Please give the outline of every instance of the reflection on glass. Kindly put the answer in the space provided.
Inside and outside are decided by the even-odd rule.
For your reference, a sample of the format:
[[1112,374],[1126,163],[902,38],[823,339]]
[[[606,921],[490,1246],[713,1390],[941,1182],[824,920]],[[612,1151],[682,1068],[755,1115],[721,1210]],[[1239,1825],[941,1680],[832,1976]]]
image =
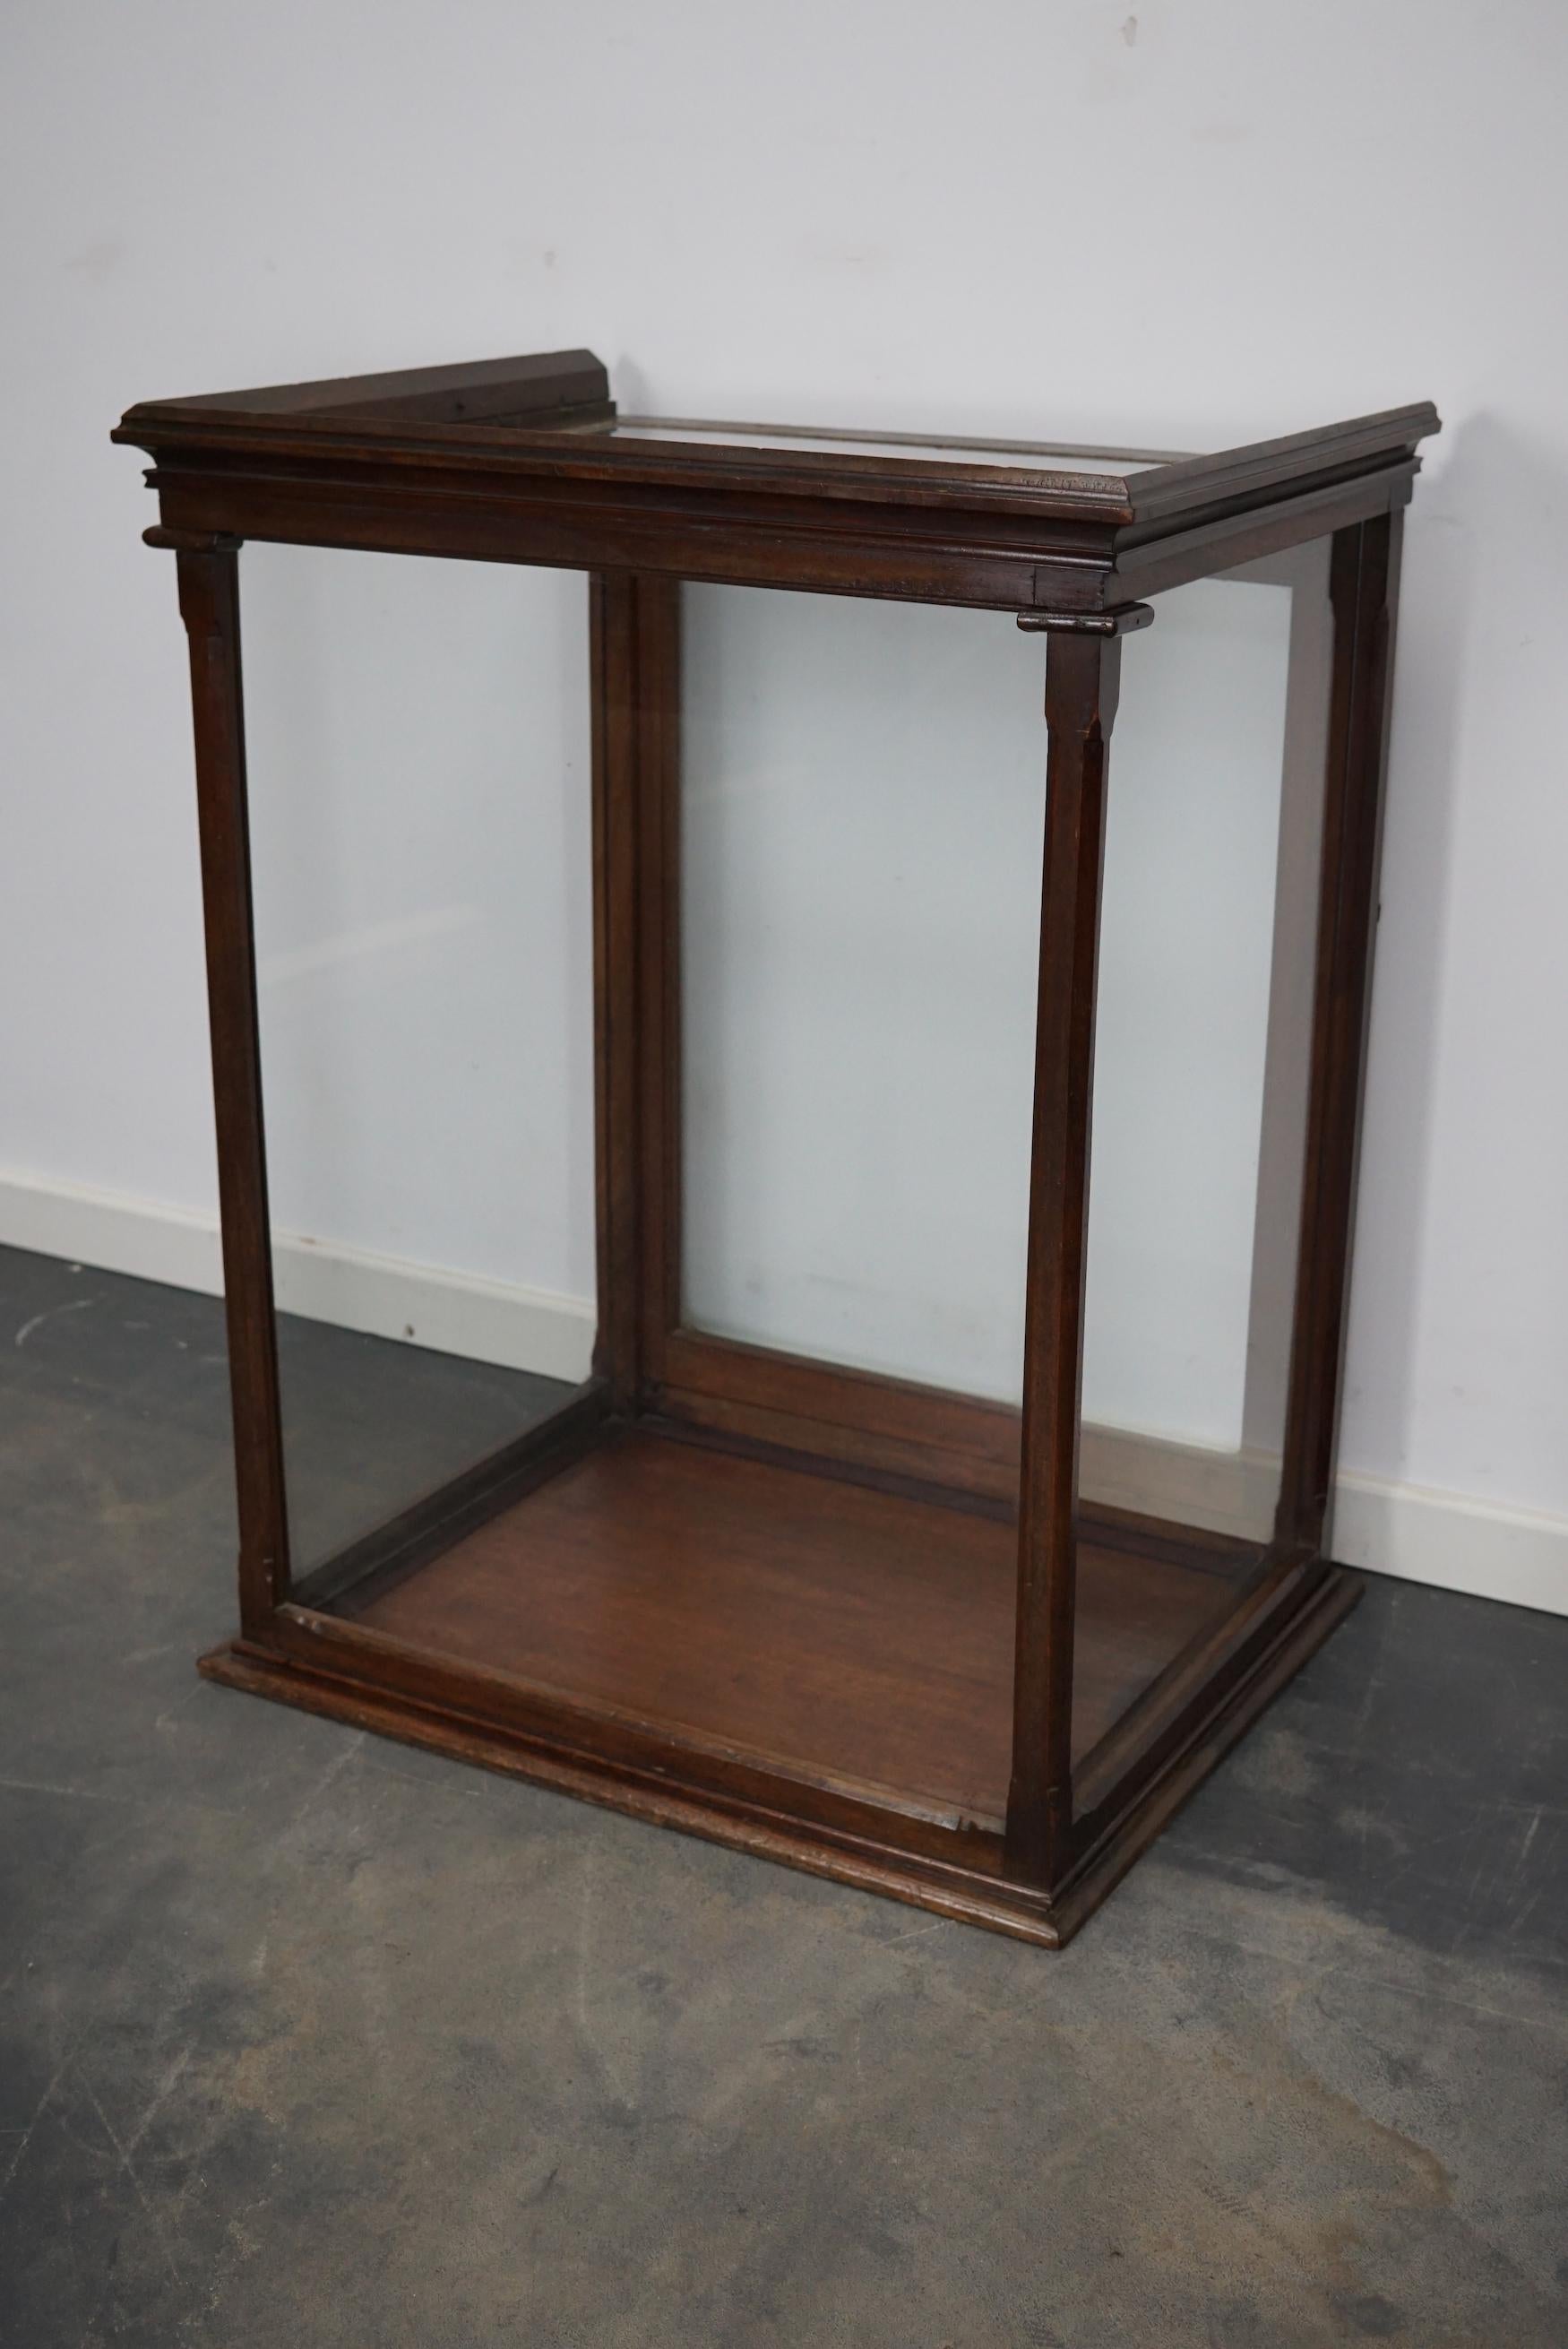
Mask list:
[[242,569],[260,1017],[293,1563],[299,1575],[517,1436],[585,1371],[593,1335],[585,624],[581,579],[491,566],[255,545],[246,548]]

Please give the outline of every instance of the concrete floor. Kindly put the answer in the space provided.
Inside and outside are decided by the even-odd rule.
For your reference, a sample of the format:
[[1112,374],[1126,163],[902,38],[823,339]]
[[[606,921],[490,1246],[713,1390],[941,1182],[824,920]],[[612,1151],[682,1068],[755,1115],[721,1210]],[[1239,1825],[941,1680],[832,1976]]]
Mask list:
[[[236,2344],[236,2349],[696,2349],[782,2344],[880,2349],[1292,2349],[1366,2339],[1436,2349],[1563,2349],[1568,2339],[1565,1798],[1567,1622],[1384,1582],[1064,1956],[1054,1958],[205,1685],[191,1659],[232,1628],[232,1510],[221,1322],[211,1301],[0,1252],[0,2341],[9,2349]],[[316,1425],[351,1405],[331,1374],[317,1390]]]

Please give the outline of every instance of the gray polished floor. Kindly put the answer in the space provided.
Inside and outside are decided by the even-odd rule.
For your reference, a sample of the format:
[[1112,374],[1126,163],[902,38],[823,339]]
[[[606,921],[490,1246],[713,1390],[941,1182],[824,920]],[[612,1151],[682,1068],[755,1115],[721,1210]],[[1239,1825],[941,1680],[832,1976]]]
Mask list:
[[[221,1320],[211,1301],[0,1250],[0,2341],[8,2349],[685,2349],[782,2344],[878,2349],[1296,2349],[1370,2340],[1428,2349],[1562,2349],[1568,2341],[1567,1622],[1384,1582],[1064,1956],[1054,1958],[207,1686],[191,1659],[231,1628],[232,1510]],[[360,1509],[369,1427],[387,1431],[387,1474],[416,1468],[395,1421],[406,1350],[293,1330],[290,1398],[315,1440],[307,1504],[336,1525]],[[453,1444],[531,1393],[453,1368],[445,1427]],[[331,1429],[354,1423],[360,1470],[336,1491]]]

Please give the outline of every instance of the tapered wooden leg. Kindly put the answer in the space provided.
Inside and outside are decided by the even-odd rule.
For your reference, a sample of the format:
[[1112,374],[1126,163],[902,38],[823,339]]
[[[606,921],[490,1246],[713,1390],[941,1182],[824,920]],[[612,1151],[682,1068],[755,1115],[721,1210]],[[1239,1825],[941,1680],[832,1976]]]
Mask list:
[[237,542],[156,530],[146,533],[150,543],[176,549],[181,611],[189,635],[231,1390],[235,1438],[241,1619],[246,1632],[259,1633],[289,1590],[287,1527],[267,1191],[252,905],[238,598]]
[[1328,762],[1324,811],[1307,1136],[1277,1540],[1282,1546],[1322,1549],[1332,1484],[1345,1331],[1389,719],[1402,513],[1397,510],[1335,534],[1330,574],[1334,646]]
[[1050,627],[1047,663],[1047,780],[1026,1289],[1013,1757],[1006,1836],[1006,1866],[1016,1878],[1052,1889],[1071,1865],[1071,1749],[1076,1583],[1073,1522],[1077,1490],[1093,1060],[1108,749],[1119,688],[1120,634],[1153,616],[1147,605]]
[[634,1410],[650,1396],[663,1376],[665,1339],[679,1319],[681,1179],[678,844],[679,582],[617,571],[593,575],[590,584],[593,785],[596,1144],[599,1330],[594,1363],[617,1408]]
[[596,1218],[598,1324],[593,1369],[606,1382],[617,1408],[634,1404],[639,1381],[638,1313],[639,1225],[637,1194],[637,906],[635,582],[629,573],[593,574],[589,583],[592,709]]

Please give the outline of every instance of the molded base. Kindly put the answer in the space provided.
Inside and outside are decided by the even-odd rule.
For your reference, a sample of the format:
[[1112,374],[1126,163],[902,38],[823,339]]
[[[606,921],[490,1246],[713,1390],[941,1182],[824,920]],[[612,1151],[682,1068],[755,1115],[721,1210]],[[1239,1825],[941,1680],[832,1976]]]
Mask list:
[[241,1638],[202,1657],[200,1669],[215,1681],[593,1801],[655,1824],[707,1837],[770,1859],[1051,1949],[1063,1947],[1171,1816],[1362,1595],[1360,1577],[1333,1565],[1280,1614],[1265,1648],[1103,1836],[1066,1886],[1051,1899],[1026,1884],[1012,1882],[955,1838],[952,1861],[897,1849],[873,1836],[793,1816],[781,1807],[682,1783],[669,1765],[667,1744],[650,1739],[646,1769],[626,1757],[624,1736],[615,1756],[588,1750],[593,1717],[585,1711],[571,1739],[478,1718],[454,1705],[415,1698]]

